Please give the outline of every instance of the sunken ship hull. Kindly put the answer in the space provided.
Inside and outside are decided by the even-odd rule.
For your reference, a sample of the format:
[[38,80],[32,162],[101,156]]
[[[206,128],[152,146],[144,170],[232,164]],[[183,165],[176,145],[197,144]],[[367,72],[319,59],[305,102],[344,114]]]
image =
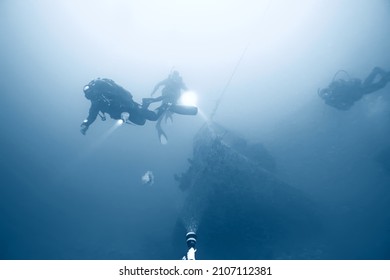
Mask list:
[[314,204],[299,190],[280,180],[275,174],[275,164],[271,156],[261,143],[250,144],[244,139],[214,123],[206,123],[194,138],[193,158],[189,160],[190,165],[187,171],[176,178],[185,197],[182,209],[174,231],[174,243],[175,251],[186,250],[184,238],[187,232],[194,231],[198,235],[197,254],[197,259],[308,259],[315,258],[319,248],[313,248],[313,238],[320,228]]

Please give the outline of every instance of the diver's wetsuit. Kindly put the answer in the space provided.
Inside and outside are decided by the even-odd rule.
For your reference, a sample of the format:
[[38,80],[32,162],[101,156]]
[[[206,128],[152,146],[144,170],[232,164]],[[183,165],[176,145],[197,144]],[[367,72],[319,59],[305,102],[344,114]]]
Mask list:
[[131,93],[115,83],[115,82],[109,79],[95,79],[83,88],[86,98],[91,101],[91,105],[87,119],[81,124],[87,128],[96,120],[99,113],[100,112],[109,114],[112,119],[121,119],[121,115],[125,112],[129,113],[129,120],[133,123],[139,125],[145,125],[146,120],[157,121],[159,117],[157,113],[144,108],[133,100]]
[[[382,69],[376,66],[371,72],[369,76],[362,83],[360,79],[352,79],[346,80],[340,79],[333,81],[328,87],[323,89],[318,92],[320,97],[324,100],[326,104],[340,110],[347,110],[351,108],[354,103],[362,98],[365,94],[369,94],[379,90],[385,87],[390,80],[390,72],[387,72]],[[379,80],[375,81],[378,76],[380,76]]]

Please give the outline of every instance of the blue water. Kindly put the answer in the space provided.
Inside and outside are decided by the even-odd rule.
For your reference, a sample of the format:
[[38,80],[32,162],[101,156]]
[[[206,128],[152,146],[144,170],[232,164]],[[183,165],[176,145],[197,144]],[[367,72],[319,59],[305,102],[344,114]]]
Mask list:
[[[246,47],[246,51],[226,91],[215,116],[215,121],[236,132],[249,141],[262,143],[274,158],[276,165],[275,176],[305,193],[321,211],[321,231],[314,237],[317,249],[306,254],[269,255],[276,258],[356,259],[390,259],[390,178],[388,149],[390,145],[390,86],[359,101],[348,111],[342,112],[327,106],[317,96],[317,89],[327,85],[337,70],[344,69],[353,76],[364,78],[376,65],[390,71],[390,3],[384,0],[336,1],[258,1],[217,1],[206,7],[199,2],[153,1],[147,5],[134,1],[5,1],[0,2],[0,126],[0,259],[180,259],[185,253],[185,241],[181,252],[172,249],[172,238],[185,197],[174,178],[174,174],[185,172],[192,156],[193,139],[214,106]],[[96,77],[109,77],[133,93],[136,102],[148,96],[157,82],[165,78],[173,68],[179,70],[187,86],[198,93],[200,114],[195,117],[174,115],[173,124],[164,124],[169,139],[167,145],[160,145],[153,122],[142,126],[125,125],[107,134],[115,124],[115,120],[96,121],[84,137],[78,129],[88,113],[89,101],[83,97],[82,87]],[[143,185],[141,178],[149,169],[154,173],[154,185]],[[203,247],[199,253],[205,260],[215,255]]]

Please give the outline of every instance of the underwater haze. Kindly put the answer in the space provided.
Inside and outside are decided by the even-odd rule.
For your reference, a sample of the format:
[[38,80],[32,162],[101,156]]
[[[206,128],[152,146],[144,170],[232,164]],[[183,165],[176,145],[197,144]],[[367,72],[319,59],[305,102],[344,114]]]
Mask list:
[[[318,96],[317,89],[327,87],[337,70],[344,70],[351,76],[364,79],[376,65],[390,72],[390,1],[386,0],[261,0],[223,1],[129,0],[58,0],[1,0],[0,5],[0,99],[1,109],[0,168],[0,259],[181,259],[186,252],[185,236],[178,242],[174,233],[187,198],[174,176],[186,171],[193,156],[194,137],[215,111],[214,121],[251,143],[262,143],[275,164],[272,175],[305,195],[317,209],[318,230],[310,240],[310,250],[283,252],[281,243],[277,251],[267,245],[268,256],[258,258],[283,259],[390,259],[390,85],[359,100],[350,110],[341,111],[327,105]],[[80,125],[88,115],[90,103],[84,96],[83,87],[96,77],[109,78],[130,91],[137,102],[150,95],[156,83],[167,77],[172,70],[179,70],[187,87],[197,93],[199,113],[195,116],[173,115],[173,123],[162,123],[169,139],[165,146],[159,142],[154,123],[148,121],[144,126],[130,125],[115,126],[116,121],[108,117],[104,122],[98,117],[84,136],[80,132]],[[203,259],[216,259],[215,247],[202,246],[202,235],[198,232],[199,256]],[[240,254],[240,242],[235,240],[235,253],[229,253],[229,258],[257,258],[257,256]],[[245,220],[232,206],[228,210],[236,222]],[[143,177],[149,170],[153,175],[154,184],[144,184]],[[223,223],[218,222],[223,237],[229,240],[229,233]],[[291,211],[282,202],[278,211]],[[209,198],[199,196],[198,207]],[[171,244],[182,241],[182,249]],[[247,220],[255,224],[256,216]]]

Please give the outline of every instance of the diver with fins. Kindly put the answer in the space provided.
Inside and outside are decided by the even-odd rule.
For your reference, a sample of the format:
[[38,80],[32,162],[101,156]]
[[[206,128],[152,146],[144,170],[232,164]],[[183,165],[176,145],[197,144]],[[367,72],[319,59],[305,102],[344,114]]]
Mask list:
[[156,125],[158,136],[161,144],[166,144],[168,139],[166,134],[161,127],[161,123],[164,118],[166,122],[169,118],[172,122],[172,117],[173,113],[184,115],[196,115],[198,111],[198,107],[178,104],[179,99],[182,95],[182,90],[187,91],[188,89],[178,71],[175,70],[165,79],[156,84],[151,93],[151,97],[157,92],[160,87],[163,87],[161,91],[161,96],[154,98],[143,98],[142,100],[143,108],[148,108],[150,104],[161,101],[161,105],[156,109],[159,115]]
[[[390,71],[388,72],[379,67],[375,67],[363,82],[359,79],[355,78],[351,78],[346,71],[340,70],[335,74],[331,83],[325,88],[318,90],[318,95],[324,100],[326,104],[340,110],[349,110],[355,102],[361,99],[364,95],[372,93],[381,89],[385,87],[390,80]],[[337,78],[338,74],[343,72],[347,75],[347,79]]]
[[118,120],[122,119],[126,123],[130,123],[143,126],[146,122],[146,120],[153,121],[157,121],[163,112],[161,111],[151,111],[134,101],[131,93],[110,79],[102,78],[98,78],[93,80],[83,88],[85,98],[91,101],[88,117],[82,122],[80,132],[85,135],[89,127],[96,119],[99,114],[103,121],[106,120],[105,114],[107,113],[113,119]]
[[[88,117],[82,122],[80,132],[85,135],[90,126],[96,119],[98,114],[104,122],[106,119],[106,113],[113,119],[118,120],[122,119],[124,123],[136,124],[141,126],[145,124],[147,120],[152,121],[157,121],[156,127],[160,143],[166,144],[167,140],[167,136],[161,127],[161,122],[163,118],[172,120],[172,114],[175,113],[183,115],[196,115],[198,111],[197,107],[193,106],[188,106],[177,104],[178,100],[181,95],[181,89],[186,88],[176,70],[167,79],[159,83],[155,88],[153,94],[156,92],[161,85],[165,86],[162,92],[162,96],[155,98],[144,98],[142,104],[135,102],[131,93],[110,79],[102,78],[98,78],[93,80],[84,87],[83,91],[86,98],[91,101]],[[148,109],[150,104],[162,100],[162,104],[153,111]]]

